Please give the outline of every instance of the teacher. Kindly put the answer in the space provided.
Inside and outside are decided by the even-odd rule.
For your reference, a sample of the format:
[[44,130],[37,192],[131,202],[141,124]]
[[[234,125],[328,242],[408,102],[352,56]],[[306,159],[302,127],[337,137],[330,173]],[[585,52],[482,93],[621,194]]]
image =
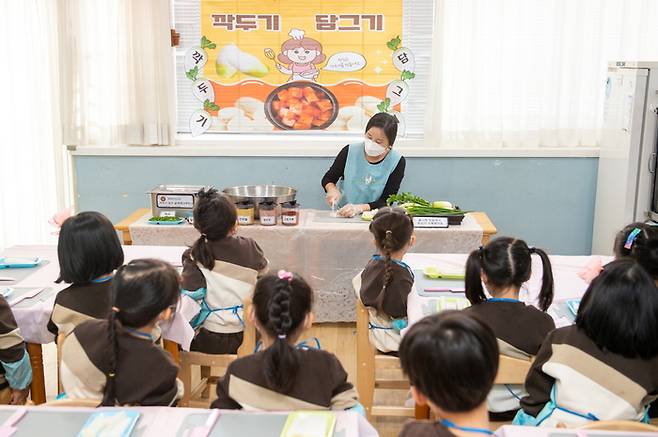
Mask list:
[[393,148],[397,133],[398,121],[395,116],[385,113],[378,113],[371,117],[367,124],[363,141],[347,145],[339,152],[332,165],[322,179],[322,185],[326,193],[326,203],[330,206],[335,205],[339,206],[338,215],[344,217],[352,217],[365,211],[373,210],[385,206],[389,196],[397,193],[404,175],[405,165],[405,158]]

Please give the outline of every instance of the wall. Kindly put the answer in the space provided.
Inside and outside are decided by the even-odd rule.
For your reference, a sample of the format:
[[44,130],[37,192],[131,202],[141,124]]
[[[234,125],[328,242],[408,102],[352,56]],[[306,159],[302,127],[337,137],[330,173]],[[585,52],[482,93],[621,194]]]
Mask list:
[[[405,180],[401,189],[429,199],[454,201],[463,209],[485,211],[496,225],[500,234],[517,236],[554,254],[590,254],[597,171],[597,158],[445,158],[408,158]],[[319,181],[331,162],[331,158],[209,157],[73,156],[78,210],[97,210],[106,214],[115,223],[137,208],[150,206],[146,191],[159,184],[210,184],[220,187],[236,185],[273,183],[295,186],[299,191],[298,199],[305,208],[322,208],[324,196]]]

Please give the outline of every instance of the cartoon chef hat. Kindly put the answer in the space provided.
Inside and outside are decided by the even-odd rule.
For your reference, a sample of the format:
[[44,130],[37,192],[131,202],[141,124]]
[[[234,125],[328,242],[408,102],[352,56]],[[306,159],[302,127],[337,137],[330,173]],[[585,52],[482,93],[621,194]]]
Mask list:
[[299,40],[303,39],[305,34],[305,33],[303,30],[294,28],[289,32],[289,35],[292,39]]

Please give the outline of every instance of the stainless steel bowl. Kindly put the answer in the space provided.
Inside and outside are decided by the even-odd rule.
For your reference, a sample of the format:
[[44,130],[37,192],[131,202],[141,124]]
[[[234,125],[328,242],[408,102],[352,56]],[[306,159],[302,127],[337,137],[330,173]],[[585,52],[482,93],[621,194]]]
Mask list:
[[297,189],[291,187],[274,185],[245,185],[226,188],[222,191],[235,203],[249,201],[255,204],[256,217],[258,217],[258,207],[259,203],[266,201],[274,202],[278,204],[285,202],[296,200]]

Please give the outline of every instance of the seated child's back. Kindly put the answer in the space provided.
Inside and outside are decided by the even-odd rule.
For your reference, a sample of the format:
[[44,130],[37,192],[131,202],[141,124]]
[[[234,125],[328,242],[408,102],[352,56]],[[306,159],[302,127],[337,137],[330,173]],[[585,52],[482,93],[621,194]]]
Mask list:
[[98,319],[107,319],[110,313],[111,305],[110,285],[114,271],[124,263],[124,254],[116,232],[111,222],[102,214],[95,212],[83,212],[66,219],[61,228],[58,241],[58,257],[60,269],[60,275],[57,282],[63,281],[72,285],[57,294],[54,307],[47,328],[56,336],[60,334],[68,335],[78,325],[84,321]]
[[234,235],[237,229],[237,215],[235,206],[227,197],[220,194],[214,189],[199,191],[194,210],[194,225],[201,234],[200,238],[182,256],[183,267],[182,278],[184,292],[201,303],[201,312],[193,322],[197,331],[190,350],[216,354],[234,354],[242,342],[244,325],[243,320],[243,302],[252,292],[258,276],[266,271],[268,263],[261,249],[254,240]]
[[362,272],[354,278],[353,285],[358,298],[368,308],[370,325],[369,334],[371,342],[380,352],[397,352],[400,340],[399,328],[393,327],[393,320],[407,318],[407,298],[413,288],[414,280],[413,271],[401,260],[415,241],[413,222],[403,209],[386,207],[379,210],[370,225],[370,232],[373,234],[378,255],[374,255]]
[[402,339],[399,352],[401,365],[411,384],[412,395],[417,405],[428,405],[437,418],[437,422],[409,422],[405,426],[399,436],[410,437],[422,436],[433,437],[453,437],[457,435],[494,435],[489,429],[489,424],[486,400],[497,372],[499,353],[496,340],[491,329],[481,322],[463,312],[445,311],[438,314],[426,317],[413,325]]
[[522,409],[515,418],[515,424],[553,426],[562,423],[574,428],[594,420],[648,420],[645,409],[658,395],[658,292],[651,278],[642,267],[632,260],[624,259],[606,265],[600,275],[592,281],[580,304],[575,325],[558,329],[550,333],[539,352],[526,380],[526,388],[529,394],[521,400]]
[[180,292],[178,275],[173,267],[162,261],[145,259],[132,261],[118,270],[112,283],[113,301],[113,311],[109,320],[94,320],[81,323],[65,340],[62,347],[62,360],[60,368],[62,384],[68,397],[94,399],[106,406],[123,405],[172,406],[182,396],[182,386],[177,379],[178,368],[168,353],[154,343],[152,333],[157,323],[169,321],[177,304]]
[[0,295],[0,404],[7,404],[20,405],[24,404],[29,393],[29,388],[32,378],[32,370],[30,362],[30,358],[26,350],[26,346],[11,309],[4,297]]
[[212,408],[231,409],[284,410],[309,410],[326,409],[341,410],[355,408],[358,404],[356,391],[347,380],[347,374],[334,354],[314,349],[298,349],[294,346],[304,330],[312,325],[311,311],[313,299],[312,290],[303,279],[289,272],[280,271],[278,276],[268,275],[258,280],[253,297],[253,313],[248,316],[254,321],[263,341],[265,349],[252,355],[240,358],[229,365],[224,377],[217,386],[218,399],[212,404]]
[[[464,310],[489,326],[497,337],[501,354],[515,358],[530,360],[538,351],[549,332],[555,329],[554,320],[545,312],[553,300],[553,280],[550,260],[542,249],[531,248],[522,240],[500,237],[470,254],[467,261],[465,282],[466,294],[472,306]],[[502,420],[511,420],[519,408],[519,400],[525,393],[523,386],[511,385],[495,385],[488,399],[489,408],[494,418]],[[539,309],[519,301],[519,294],[522,284],[529,280],[531,275],[531,254],[537,254],[542,259],[542,285],[538,301]],[[487,298],[482,286],[483,282],[492,298]]]

